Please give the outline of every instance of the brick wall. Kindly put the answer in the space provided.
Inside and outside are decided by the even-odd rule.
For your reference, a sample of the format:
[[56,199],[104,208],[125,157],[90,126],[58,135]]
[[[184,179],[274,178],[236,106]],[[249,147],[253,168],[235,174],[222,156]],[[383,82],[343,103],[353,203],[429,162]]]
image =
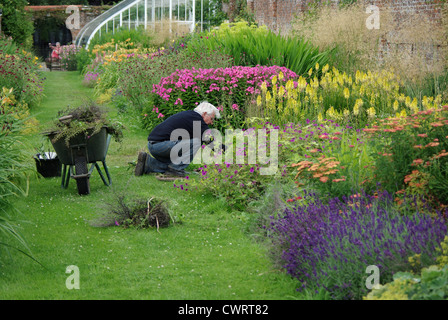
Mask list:
[[[414,24],[416,17],[420,21],[434,21],[439,24],[443,16],[441,4],[444,2],[440,0],[359,0],[357,1],[366,7],[371,4],[378,6],[380,10],[380,24],[381,22],[381,10],[386,10],[391,13],[392,23],[389,28],[383,29],[386,30],[380,40],[378,53],[380,61],[397,53],[403,57],[402,63],[415,63],[415,59],[420,57],[428,70],[436,71],[443,68],[446,64],[448,49],[448,39],[437,38],[437,42],[432,42],[430,35],[434,34],[433,29],[423,31],[423,33],[430,32],[430,34],[417,42],[409,40],[409,34],[413,32],[409,26]],[[260,25],[265,25],[273,31],[285,34],[291,29],[291,23],[296,15],[307,11],[314,0],[248,0],[248,9],[253,12],[256,20]],[[325,0],[330,2],[334,8],[339,4],[340,0]],[[370,15],[366,14],[366,20]]]
[[[290,27],[290,23],[296,14],[307,11],[309,4],[314,0],[247,0],[249,9],[253,12],[258,23],[266,26],[275,31],[287,32]],[[441,16],[440,4],[444,1],[438,0],[358,0],[365,2],[366,6],[370,4],[377,5],[380,9],[385,8],[389,8],[398,20],[406,15],[416,13],[428,15],[434,19],[439,19]],[[340,0],[329,0],[334,5],[338,4]]]

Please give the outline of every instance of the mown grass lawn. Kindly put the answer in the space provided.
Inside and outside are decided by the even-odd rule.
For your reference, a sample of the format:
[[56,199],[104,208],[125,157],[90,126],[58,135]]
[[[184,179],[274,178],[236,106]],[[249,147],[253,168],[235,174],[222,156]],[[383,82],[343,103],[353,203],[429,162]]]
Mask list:
[[[122,145],[112,141],[107,158],[107,162],[112,178],[112,186],[106,188],[95,171],[90,178],[91,192],[88,196],[78,196],[75,181],[71,181],[68,189],[61,189],[59,178],[31,178],[29,197],[19,199],[14,203],[22,214],[17,216],[20,221],[21,232],[28,244],[33,255],[44,267],[17,251],[10,250],[10,256],[4,255],[0,263],[0,299],[241,299],[302,299],[296,291],[296,281],[274,266],[270,260],[265,246],[254,241],[246,231],[247,222],[240,213],[232,211],[225,202],[210,195],[182,191],[173,187],[172,183],[158,181],[152,176],[135,177],[129,162],[135,161],[138,151],[146,148],[146,137],[148,133],[139,129],[136,122],[128,115],[121,115],[111,108],[111,116],[121,120],[127,127]],[[94,226],[92,222],[107,211],[107,204],[113,204],[121,194],[130,199],[148,199],[152,197],[164,199],[175,222],[167,228],[138,229],[132,228]],[[56,112],[66,107],[79,105],[84,97],[93,97],[93,90],[82,86],[80,74],[74,72],[46,72],[45,97],[40,107],[33,111],[40,124],[40,131],[56,117]],[[66,286],[67,277],[66,268],[72,264],[79,268],[80,290],[69,290]],[[38,148],[41,137],[37,134],[29,136],[30,143]]]

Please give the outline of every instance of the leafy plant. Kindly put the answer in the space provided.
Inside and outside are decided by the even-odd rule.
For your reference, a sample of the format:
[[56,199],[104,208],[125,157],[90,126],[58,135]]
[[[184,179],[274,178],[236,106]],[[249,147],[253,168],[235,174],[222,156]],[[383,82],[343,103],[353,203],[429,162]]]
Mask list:
[[32,45],[32,35],[34,31],[33,23],[30,15],[25,11],[25,7],[29,3],[25,0],[0,0],[0,6],[3,10],[2,23],[2,32],[6,34],[7,36],[11,36],[16,44],[22,45],[27,48],[30,48]]
[[[13,203],[14,198],[28,195],[29,179],[36,169],[26,160],[32,157],[29,146],[26,145],[24,135],[25,119],[18,119],[17,114],[7,108],[15,101],[12,95],[12,90],[3,90],[0,93],[0,189],[0,245],[14,248],[28,255],[29,249],[25,240],[18,230],[19,226],[11,214],[16,212]],[[24,251],[11,244],[7,239],[12,239],[26,250]]]
[[423,196],[435,205],[442,204],[448,204],[448,195],[446,191],[447,157],[448,146],[446,142],[448,134],[447,125],[445,118],[448,110],[448,105],[441,108],[432,108],[407,116],[391,118],[381,121],[377,124],[363,130],[373,136],[369,142],[377,146],[378,153],[374,154],[375,166],[374,174],[378,182],[389,192],[396,192]]
[[375,288],[363,299],[368,300],[444,300],[448,299],[448,265],[440,267],[434,265],[423,269],[420,275],[416,275],[409,272],[399,272],[393,276],[393,281],[378,288]]
[[275,33],[264,27],[249,26],[246,22],[239,22],[235,24],[223,24],[217,32],[215,30],[199,35],[195,41],[190,41],[188,45],[188,50],[195,51],[198,49],[198,45],[204,43],[210,48],[216,50],[221,50],[234,58],[234,65],[241,66],[254,66],[258,65],[267,66],[277,65],[286,67],[299,75],[304,75],[317,63],[324,65],[328,62],[329,52],[320,52],[318,48],[306,41],[296,37],[286,37]]
[[24,50],[22,46],[13,45],[12,39],[4,38],[0,37],[0,87],[13,88],[15,97],[16,100],[26,107],[34,107],[39,103],[42,97],[42,93],[43,77],[37,72],[39,68],[38,63],[38,58],[34,56],[29,52]]
[[58,112],[58,118],[54,123],[53,127],[47,130],[46,135],[54,134],[52,141],[53,143],[63,138],[68,147],[71,138],[80,134],[84,134],[86,137],[91,136],[99,132],[104,127],[106,128],[108,133],[114,137],[116,141],[121,141],[123,134],[123,127],[121,123],[116,122],[112,122],[108,119],[106,110],[95,104],[94,102],[90,101],[91,102],[86,102],[82,105],[74,108],[68,107],[65,109]]

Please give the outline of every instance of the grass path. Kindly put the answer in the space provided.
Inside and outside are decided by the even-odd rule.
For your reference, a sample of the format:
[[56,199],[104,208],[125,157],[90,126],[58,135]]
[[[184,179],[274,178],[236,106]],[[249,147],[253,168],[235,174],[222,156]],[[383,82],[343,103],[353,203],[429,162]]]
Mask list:
[[[16,251],[11,251],[11,256],[2,256],[0,263],[0,299],[239,299],[283,299],[300,298],[295,291],[296,283],[282,271],[275,270],[263,246],[254,242],[244,231],[244,223],[239,214],[229,209],[225,202],[208,195],[174,189],[171,183],[157,181],[153,176],[134,177],[127,163],[136,157],[138,151],[144,149],[147,133],[139,130],[132,119],[119,116],[113,109],[111,114],[120,118],[128,127],[123,144],[111,143],[107,159],[113,183],[110,187],[105,187],[95,171],[91,178],[91,194],[82,197],[77,194],[75,182],[71,181],[68,189],[61,189],[59,178],[33,178],[30,182],[30,192],[27,198],[20,199],[15,203],[20,212],[21,232],[27,241],[34,255],[45,268]],[[91,221],[106,211],[106,204],[113,203],[120,194],[129,198],[147,199],[151,197],[159,197],[165,200],[172,215],[178,222],[168,228],[139,230],[116,227],[100,228],[92,225]],[[92,96],[92,90],[82,86],[80,76],[74,72],[46,72],[45,97],[41,105],[35,112],[42,128],[54,118],[57,112],[68,105],[77,106],[85,96]],[[66,286],[67,275],[66,268],[71,265],[78,266],[80,277],[80,290],[69,290]],[[32,144],[39,143],[39,134],[29,137]]]

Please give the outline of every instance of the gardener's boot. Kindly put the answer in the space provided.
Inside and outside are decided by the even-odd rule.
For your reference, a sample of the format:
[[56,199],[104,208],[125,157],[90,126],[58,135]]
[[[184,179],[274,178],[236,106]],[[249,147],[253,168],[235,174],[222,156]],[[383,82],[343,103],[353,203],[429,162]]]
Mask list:
[[147,153],[143,152],[139,152],[138,157],[137,163],[135,169],[135,176],[141,176],[144,174],[145,170],[145,166],[147,157]]

